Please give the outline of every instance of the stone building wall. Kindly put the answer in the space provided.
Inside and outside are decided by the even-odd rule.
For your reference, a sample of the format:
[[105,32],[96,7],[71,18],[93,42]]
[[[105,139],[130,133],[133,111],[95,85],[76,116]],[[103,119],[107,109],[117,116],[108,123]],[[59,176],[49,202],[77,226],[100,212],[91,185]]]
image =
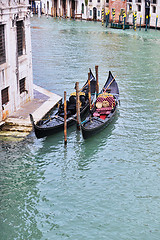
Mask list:
[[28,0],[0,0],[0,121],[6,118],[15,111],[19,109],[22,105],[33,98],[33,86],[32,63],[31,43],[30,24],[30,12],[28,3]]
[[[131,25],[133,22],[133,15],[136,11],[137,13],[137,24],[140,24],[140,16],[141,18],[141,23],[144,25],[146,22],[146,16],[147,14],[149,18],[150,16],[150,26],[155,27],[156,25],[156,17],[157,19],[157,27],[160,27],[160,1],[158,0],[139,0],[127,0],[127,20]],[[148,6],[148,10],[147,10],[146,11],[147,3],[149,4]],[[146,12],[148,11],[148,13]]]
[[[118,22],[119,20],[119,14],[124,10],[126,14],[127,8],[127,1],[125,0],[121,1],[123,0],[115,0],[117,1],[113,0],[109,0],[109,5],[110,17],[110,21],[113,21]],[[113,12],[113,8],[115,11],[115,19],[114,21]]]

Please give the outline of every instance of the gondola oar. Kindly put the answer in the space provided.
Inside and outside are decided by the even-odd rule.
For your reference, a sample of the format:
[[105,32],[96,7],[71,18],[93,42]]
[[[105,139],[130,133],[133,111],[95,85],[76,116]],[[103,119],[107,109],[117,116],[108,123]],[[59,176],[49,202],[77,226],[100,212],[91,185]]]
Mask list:
[[89,102],[89,106],[90,112],[92,108],[91,103],[91,91],[90,78],[90,73],[88,73],[88,94]]
[[90,119],[91,122],[91,112],[92,108],[91,101],[91,91],[90,78],[90,73],[88,73],[88,91],[89,105]]
[[80,110],[79,95],[79,82],[76,82],[76,106],[77,120],[77,129],[80,130]]

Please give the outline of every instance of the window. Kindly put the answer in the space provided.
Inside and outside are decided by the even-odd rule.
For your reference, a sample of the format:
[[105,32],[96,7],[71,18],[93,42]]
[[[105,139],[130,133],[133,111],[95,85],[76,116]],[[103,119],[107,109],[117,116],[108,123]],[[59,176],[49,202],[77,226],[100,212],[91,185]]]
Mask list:
[[4,25],[0,25],[0,64],[7,62],[6,61],[5,46],[5,40],[4,29]]
[[152,9],[153,13],[156,13],[156,8],[157,7],[153,6],[153,11]]
[[20,94],[24,92],[25,92],[25,78],[21,79],[19,82],[19,86]]
[[17,46],[18,50],[17,48],[18,52],[18,56],[24,55],[23,54],[23,50],[24,36],[23,25],[23,21],[17,21],[16,26],[17,24]]
[[138,12],[141,12],[141,5],[138,5],[137,8]]
[[3,105],[9,102],[9,90],[8,92],[9,88],[9,87],[6,88],[1,91],[2,102],[2,106]]
[[47,1],[47,9],[49,12],[49,1]]
[[90,10],[90,16],[92,16],[92,10]]
[[98,3],[100,3],[100,0],[97,0]]
[[109,0],[106,0],[106,3],[109,3]]
[[84,14],[84,3],[82,3],[82,14]]
[[98,9],[98,17],[100,17],[100,11]]

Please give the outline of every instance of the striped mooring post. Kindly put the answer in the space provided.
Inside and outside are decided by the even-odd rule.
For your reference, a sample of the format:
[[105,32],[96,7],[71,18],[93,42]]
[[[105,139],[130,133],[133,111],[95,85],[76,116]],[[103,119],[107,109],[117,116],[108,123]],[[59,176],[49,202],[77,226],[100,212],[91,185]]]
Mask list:
[[126,15],[124,10],[123,15],[123,30],[125,30]]
[[110,10],[108,10],[108,19],[107,17],[108,21],[108,25],[109,23],[109,21],[110,17],[109,19],[110,15]]
[[109,22],[109,13],[110,13],[109,9],[107,13],[106,11],[106,28],[108,26]]
[[151,14],[149,14],[148,23],[148,28],[150,28],[150,24]]
[[156,17],[156,25],[155,29],[157,30],[158,18],[158,14]]
[[115,22],[115,8],[112,9],[113,22],[114,24]]
[[148,14],[146,17],[146,26],[145,31],[147,31],[148,19]]
[[106,28],[108,25],[108,13],[106,13]]
[[104,24],[104,8],[102,8],[102,27]]
[[141,27],[142,15],[140,15],[140,22],[139,31],[141,31]]
[[119,25],[121,22],[120,17],[121,19],[121,13],[119,13]]
[[137,17],[137,12],[135,10],[134,17],[134,31],[136,31],[136,27]]

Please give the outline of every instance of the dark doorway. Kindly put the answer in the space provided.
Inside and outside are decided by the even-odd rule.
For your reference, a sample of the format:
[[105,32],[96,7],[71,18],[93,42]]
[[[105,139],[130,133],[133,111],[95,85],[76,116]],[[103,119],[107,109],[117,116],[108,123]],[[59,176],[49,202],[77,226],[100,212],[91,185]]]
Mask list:
[[145,0],[145,20],[147,15],[149,18],[150,10],[150,0]]
[[95,6],[93,9],[93,20],[96,21],[97,19],[97,8]]
[[75,2],[76,1],[72,0],[71,5],[71,17],[74,18],[75,16]]
[[62,4],[62,8],[63,14],[62,12],[63,17],[66,17],[66,0],[63,0]]
[[54,0],[54,5],[53,16],[56,17],[58,16],[57,11],[57,0]]

